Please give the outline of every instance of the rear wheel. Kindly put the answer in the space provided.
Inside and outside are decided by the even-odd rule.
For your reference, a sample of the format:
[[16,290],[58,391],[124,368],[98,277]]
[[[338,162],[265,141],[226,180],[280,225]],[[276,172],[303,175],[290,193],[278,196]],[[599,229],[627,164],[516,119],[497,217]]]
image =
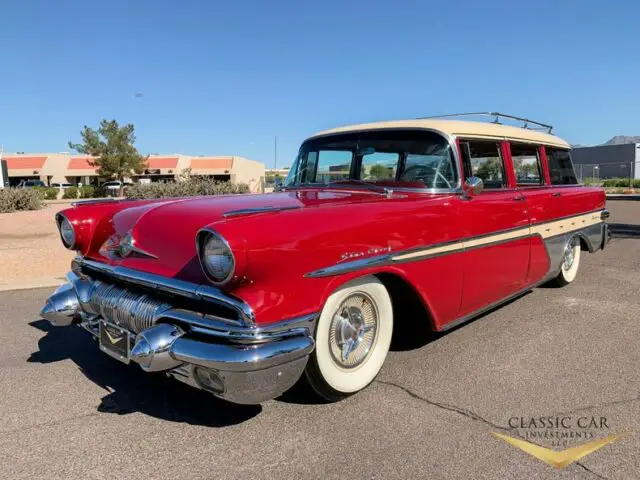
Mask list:
[[309,359],[305,372],[306,380],[316,394],[329,401],[337,401],[367,387],[376,377],[382,366],[389,350],[393,328],[393,314],[390,296],[384,286],[376,277],[367,276],[348,283],[336,290],[327,300],[316,326],[316,347]]
[[562,286],[568,285],[569,283],[573,282],[577,275],[580,261],[581,247],[579,238],[574,236],[570,238],[565,246],[561,269],[558,275],[554,280],[557,285]]

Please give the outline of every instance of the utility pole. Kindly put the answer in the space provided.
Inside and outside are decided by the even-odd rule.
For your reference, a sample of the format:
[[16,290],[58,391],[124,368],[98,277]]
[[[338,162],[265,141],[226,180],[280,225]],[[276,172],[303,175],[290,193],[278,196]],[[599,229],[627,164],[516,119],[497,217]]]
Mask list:
[[277,136],[275,136],[274,139],[274,174],[275,176],[275,171],[277,168]]
[[[0,189],[1,189],[5,188],[5,182],[7,186],[9,185],[8,174],[8,168],[4,165],[6,165],[6,161],[4,164],[2,160],[3,152],[3,145],[0,145]],[[6,174],[6,179],[5,177]]]

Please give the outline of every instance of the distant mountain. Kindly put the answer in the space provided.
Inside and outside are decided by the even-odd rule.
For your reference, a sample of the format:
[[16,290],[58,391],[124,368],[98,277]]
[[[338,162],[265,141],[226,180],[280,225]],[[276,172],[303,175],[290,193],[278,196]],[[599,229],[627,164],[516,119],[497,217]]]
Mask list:
[[614,136],[604,144],[607,145],[618,145],[636,143],[640,143],[640,136]]

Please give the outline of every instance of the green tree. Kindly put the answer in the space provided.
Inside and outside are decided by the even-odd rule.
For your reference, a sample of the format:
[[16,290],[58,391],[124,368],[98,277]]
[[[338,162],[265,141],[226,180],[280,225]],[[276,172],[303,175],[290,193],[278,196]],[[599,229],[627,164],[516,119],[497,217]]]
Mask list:
[[147,157],[141,155],[134,146],[135,141],[134,126],[130,124],[120,127],[116,120],[102,120],[97,131],[85,125],[81,133],[82,143],[76,144],[69,142],[69,147],[80,153],[89,155],[95,158],[89,162],[93,167],[98,167],[97,172],[100,176],[115,180],[119,180],[124,183],[124,179],[134,174],[142,174],[147,166]]
[[393,169],[381,164],[375,164],[371,166],[369,173],[368,178],[375,179],[391,179],[393,176]]

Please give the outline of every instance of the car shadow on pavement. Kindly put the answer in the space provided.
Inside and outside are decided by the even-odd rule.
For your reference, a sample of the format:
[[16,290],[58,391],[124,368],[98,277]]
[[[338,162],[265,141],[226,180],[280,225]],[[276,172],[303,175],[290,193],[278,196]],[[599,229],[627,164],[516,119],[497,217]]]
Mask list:
[[640,225],[630,224],[626,224],[610,223],[609,225],[612,235],[613,239],[624,238],[640,238]]
[[97,410],[101,412],[122,415],[137,412],[143,413],[163,420],[214,427],[224,427],[238,424],[253,418],[263,410],[260,405],[245,406],[233,404],[217,398],[209,393],[194,388],[169,378],[163,373],[145,373],[136,365],[125,365],[101,352],[92,336],[80,327],[54,327],[44,320],[35,320],[28,325],[47,333],[38,342],[39,349],[29,357],[28,362],[45,364],[70,359],[75,363],[86,377],[109,393],[102,398]]

